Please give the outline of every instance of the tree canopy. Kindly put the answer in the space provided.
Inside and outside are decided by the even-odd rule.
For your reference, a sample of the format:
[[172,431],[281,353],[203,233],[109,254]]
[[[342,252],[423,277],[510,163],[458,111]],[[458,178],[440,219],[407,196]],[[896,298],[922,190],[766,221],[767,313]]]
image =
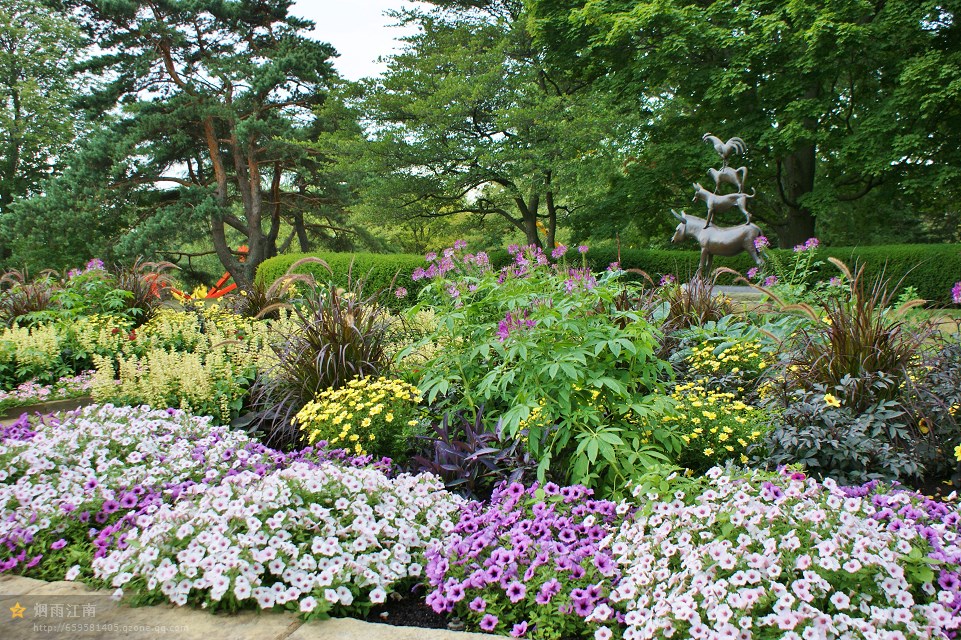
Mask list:
[[[51,189],[83,196],[89,209],[124,208],[128,224],[123,241],[143,245],[162,243],[164,238],[205,224],[219,259],[239,284],[248,287],[257,265],[277,252],[282,223],[289,222],[304,240],[303,210],[306,203],[318,204],[333,197],[320,192],[323,180],[317,177],[324,164],[304,143],[324,124],[312,111],[321,106],[335,76],[330,61],[334,48],[305,36],[312,23],[289,16],[290,0],[179,0],[143,1],[71,0],[69,6],[98,50],[86,62],[86,68],[101,79],[81,104],[109,121],[107,127],[78,154],[73,179]],[[241,242],[249,249],[244,263],[234,247]],[[99,170],[99,189],[88,190]],[[54,192],[51,204],[60,205]]]
[[[656,192],[668,177],[683,190],[717,157],[707,147],[696,149],[702,133],[710,131],[724,138],[737,135],[750,142],[750,153],[741,160],[750,166],[759,195],[755,208],[759,220],[777,228],[784,246],[814,236],[816,219],[834,226],[839,218],[856,218],[857,224],[869,227],[878,208],[896,208],[943,230],[943,208],[958,199],[961,97],[961,31],[954,14],[941,4],[919,0],[880,1],[726,0],[695,2],[688,0],[530,0],[533,28],[554,64],[562,65],[644,114],[632,159],[632,179],[620,188],[634,196],[638,213],[653,216],[668,203]],[[673,175],[665,175],[665,161],[673,159]]]
[[359,102],[360,115],[371,135],[345,149],[347,161],[362,164],[366,178],[360,190],[364,209],[410,220],[464,214],[499,217],[522,233],[528,243],[553,246],[559,222],[567,223],[578,202],[583,165],[589,162],[609,169],[611,123],[582,90],[585,85],[551,69],[527,33],[523,3],[513,0],[490,2],[431,2],[432,7],[397,13],[402,22],[418,24],[420,32],[406,39],[404,50],[390,58],[387,73],[367,83]]
[[73,112],[73,99],[75,95],[75,79],[72,66],[76,60],[81,41],[79,29],[70,19],[50,11],[36,0],[9,0],[0,5],[0,214],[6,213],[15,198],[37,193],[41,182],[55,173],[65,152],[77,133],[78,123]]

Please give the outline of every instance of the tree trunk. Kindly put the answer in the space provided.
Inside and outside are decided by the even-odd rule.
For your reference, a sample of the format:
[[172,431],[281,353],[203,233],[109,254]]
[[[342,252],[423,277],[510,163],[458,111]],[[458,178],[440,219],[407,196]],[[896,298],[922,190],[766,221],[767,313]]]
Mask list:
[[[778,160],[778,186],[782,202],[787,206],[787,217],[783,224],[777,226],[780,248],[787,248],[802,244],[808,239],[815,236],[815,218],[810,209],[801,204],[803,197],[814,190],[816,164],[816,146],[815,142],[818,123],[817,118],[810,116],[803,118],[803,126],[811,137],[786,157]],[[804,93],[805,100],[816,100],[820,93],[820,86],[812,85],[807,88]]]
[[814,188],[816,152],[815,146],[811,144],[801,148],[779,162],[781,166],[779,185],[782,199],[787,209],[786,221],[776,226],[780,248],[788,248],[804,243],[807,239],[815,236],[815,226],[816,220],[810,209],[800,203],[803,196],[812,192]]
[[523,229],[525,233],[527,245],[532,245],[538,247],[542,247],[537,226],[538,218],[537,214],[540,206],[540,198],[538,193],[531,193],[530,202],[527,202],[519,195],[515,197],[515,201],[520,211],[523,222]]

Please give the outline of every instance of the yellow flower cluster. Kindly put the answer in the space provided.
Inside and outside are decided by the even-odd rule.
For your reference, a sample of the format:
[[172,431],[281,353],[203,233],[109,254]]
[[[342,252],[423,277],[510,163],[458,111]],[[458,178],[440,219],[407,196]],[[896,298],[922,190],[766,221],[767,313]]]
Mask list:
[[129,321],[111,316],[103,316],[95,314],[78,318],[67,325],[66,330],[73,340],[85,353],[90,354],[110,355],[121,351],[123,344],[129,340],[129,334],[132,325]]
[[771,355],[763,351],[760,341],[752,340],[741,342],[735,342],[720,352],[715,354],[716,347],[711,343],[691,348],[687,361],[693,371],[704,374],[739,374],[748,378],[756,377],[761,371],[772,364],[773,360]]
[[57,329],[54,325],[41,325],[30,328],[23,328],[16,326],[4,329],[0,335],[0,364],[12,361],[19,368],[42,369],[53,365],[59,358],[61,351],[61,338]]
[[[269,343],[278,336],[276,320],[273,329],[268,323],[250,320],[212,307],[203,309],[203,315],[166,309],[162,310],[147,323],[132,332],[101,331],[94,357],[96,372],[92,384],[92,395],[96,401],[183,408],[196,413],[211,415],[226,423],[238,409],[245,391],[256,371],[268,368],[276,357]],[[102,348],[108,341],[120,339],[119,345],[105,354]]]
[[676,403],[676,413],[662,418],[687,445],[680,456],[680,463],[694,470],[703,470],[727,460],[734,460],[743,464],[748,461],[747,452],[748,447],[762,440],[768,429],[769,418],[764,412],[737,399],[735,394],[708,388],[704,380],[676,385],[670,396]]
[[398,379],[368,377],[351,380],[344,388],[323,390],[297,414],[293,421],[306,435],[311,444],[324,439],[331,447],[347,449],[357,455],[371,454],[398,457],[406,448],[406,438],[418,424],[419,405],[422,400],[421,392],[413,385]]
[[253,370],[243,363],[234,362],[222,348],[204,354],[153,349],[141,356],[109,358],[97,355],[93,356],[96,372],[92,380],[91,395],[96,401],[129,404],[148,404],[155,407],[176,407],[199,414],[212,415],[224,424],[229,421],[236,404],[243,397],[247,385],[253,376]]

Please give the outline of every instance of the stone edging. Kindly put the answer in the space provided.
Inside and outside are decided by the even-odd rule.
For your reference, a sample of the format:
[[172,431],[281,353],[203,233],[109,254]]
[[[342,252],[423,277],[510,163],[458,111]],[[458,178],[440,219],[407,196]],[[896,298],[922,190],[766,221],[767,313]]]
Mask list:
[[12,575],[0,575],[0,635],[6,640],[36,640],[60,637],[87,640],[122,637],[137,640],[168,639],[177,640],[491,640],[500,636],[413,627],[401,627],[343,618],[304,623],[290,613],[258,612],[247,611],[234,614],[210,614],[198,609],[168,605],[132,608],[112,602],[109,591],[98,591],[76,582],[49,582]]
[[[44,415],[54,413],[74,410],[94,403],[94,400],[89,396],[80,396],[78,397],[58,400],[37,404],[14,407],[9,408],[0,415],[0,422],[6,424],[17,420],[22,414],[27,413],[32,415],[39,413]],[[0,612],[0,619],[2,619],[2,612]]]

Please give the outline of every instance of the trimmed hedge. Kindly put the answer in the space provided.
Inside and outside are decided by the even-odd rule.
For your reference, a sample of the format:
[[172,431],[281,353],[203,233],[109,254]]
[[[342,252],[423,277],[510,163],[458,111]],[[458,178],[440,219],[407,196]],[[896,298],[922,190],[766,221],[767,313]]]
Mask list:
[[[421,255],[317,252],[287,254],[268,259],[258,267],[256,281],[268,286],[287,273],[292,264],[308,256],[320,258],[328,264],[333,272],[333,282],[338,286],[346,286],[348,273],[352,273],[354,279],[363,278],[365,282],[364,288],[367,293],[373,293],[383,288],[383,303],[391,308],[399,309],[413,304],[425,281],[413,282],[410,276],[414,269],[425,264]],[[309,273],[322,282],[330,281],[330,274],[318,263],[307,263],[297,269],[297,273]],[[408,289],[408,297],[400,300],[393,294],[397,286]],[[393,288],[388,290],[393,281]]]
[[[892,287],[903,277],[902,287],[915,286],[919,297],[934,303],[950,303],[952,285],[961,279],[961,245],[953,244],[935,245],[891,245],[856,247],[822,247],[818,249],[818,259],[825,263],[811,277],[811,282],[836,276],[840,273],[835,266],[827,262],[827,257],[834,257],[846,263],[853,270],[856,264],[865,264],[865,277],[870,284],[878,275],[890,279]],[[673,274],[686,281],[696,270],[701,255],[696,251],[622,249],[620,253],[621,267],[625,269],[636,268],[648,273],[656,282],[663,274]],[[619,258],[615,249],[592,249],[587,253],[589,263],[595,271],[603,270]],[[746,253],[731,258],[715,257],[713,267],[725,266],[743,274],[755,264]],[[491,252],[492,261],[498,267],[511,261],[506,252]],[[774,250],[786,265],[792,258],[793,250]],[[733,276],[725,276],[719,280],[724,284],[733,282]],[[578,255],[574,253],[572,259],[577,261]]]
[[[915,286],[920,297],[935,303],[949,303],[952,285],[961,279],[961,245],[891,245],[860,247],[821,247],[818,251],[819,259],[826,262],[811,280],[826,279],[838,275],[837,269],[825,260],[828,256],[838,258],[853,268],[855,263],[866,264],[865,272],[869,282],[883,273],[894,284],[904,276],[903,286]],[[354,260],[354,275],[364,275],[372,271],[369,283],[373,290],[386,286],[399,270],[396,285],[407,288],[409,293],[407,300],[399,300],[390,295],[390,306],[397,308],[413,303],[425,281],[413,282],[409,276],[415,268],[427,266],[422,256],[406,254],[373,254],[316,253],[285,255],[269,259],[260,266],[257,276],[258,281],[272,282],[285,273],[291,264],[307,255],[318,256],[329,263],[335,274],[335,282],[345,283],[350,262]],[[698,268],[699,252],[693,251],[622,249],[620,253],[621,268],[643,270],[656,281],[664,274],[674,274],[684,281]],[[596,271],[602,271],[619,258],[615,249],[591,249],[587,255],[589,264]],[[743,273],[755,264],[746,253],[732,258],[715,258],[714,266],[725,266]],[[495,269],[509,264],[512,258],[505,249],[488,252]],[[305,265],[305,269],[325,279],[326,275],[319,265]],[[791,259],[792,250],[775,250],[785,262]],[[568,255],[573,262],[580,258],[573,247]],[[721,282],[730,283],[734,277],[726,276]]]

